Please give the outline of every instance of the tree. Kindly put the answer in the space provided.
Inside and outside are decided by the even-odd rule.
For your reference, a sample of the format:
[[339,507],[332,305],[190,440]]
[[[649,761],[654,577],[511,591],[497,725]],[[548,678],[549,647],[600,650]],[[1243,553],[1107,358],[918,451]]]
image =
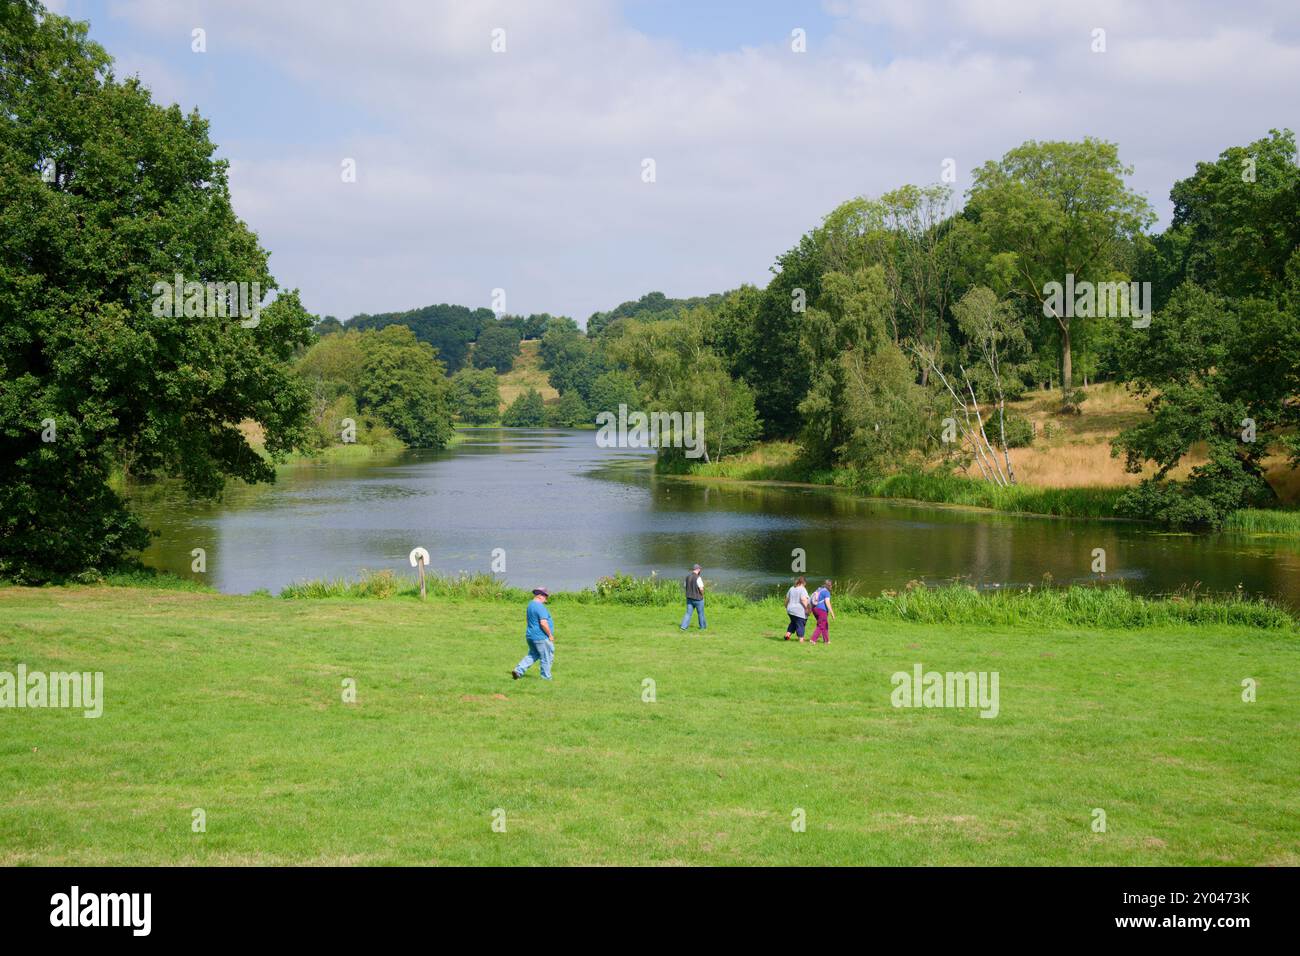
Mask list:
[[981,474],[988,480],[1000,485],[1016,484],[1016,480],[1008,448],[1007,425],[1005,409],[1004,365],[1023,354],[1027,344],[1019,316],[1009,303],[1002,301],[990,288],[978,286],[967,291],[953,309],[958,326],[969,344],[975,360],[983,366],[996,419],[991,413],[987,422],[981,408],[975,378],[964,365],[959,365],[961,380],[955,383],[938,371],[938,375],[953,401],[953,408],[962,414],[958,426],[971,449]]
[[[136,478],[176,475],[195,497],[216,497],[230,476],[253,482],[275,480],[274,466],[249,446],[238,426],[248,418],[261,424],[272,457],[307,440],[309,403],[306,386],[287,370],[294,349],[309,343],[312,321],[295,292],[283,291],[273,303],[249,315],[234,312],[224,291],[242,285],[245,305],[254,309],[275,285],[258,239],[231,209],[226,163],[217,159],[205,119],[156,105],[136,79],[116,80],[108,54],[87,39],[88,27],[21,0],[5,4],[0,15],[0,574],[33,581],[113,565],[148,542],[148,534],[107,482],[116,469]],[[158,291],[179,273],[200,295],[176,304]]]
[[521,394],[511,403],[502,416],[502,425],[506,427],[521,428],[542,427],[545,423],[545,406],[541,395],[535,388],[529,388],[526,392]]
[[[753,390],[744,382],[731,378],[721,357],[707,347],[705,330],[711,314],[707,309],[698,308],[677,319],[644,322],[625,318],[623,331],[607,345],[611,360],[625,367],[646,399],[642,411],[681,414],[684,427],[687,415],[704,415],[703,461],[715,460],[745,450],[759,437],[761,424],[756,412]],[[687,459],[684,445],[659,448],[660,461],[679,463]],[[597,409],[617,413],[617,408]]]
[[417,339],[434,347],[438,358],[451,374],[464,366],[470,345],[478,338],[483,329],[495,321],[492,311],[486,308],[472,309],[460,305],[438,304],[407,311],[371,315],[363,313],[353,317],[346,325],[357,330],[378,330],[390,325],[405,325],[413,331]]
[[1005,269],[1012,275],[1015,291],[1036,303],[1056,328],[1059,346],[1062,394],[1065,405],[1073,404],[1072,308],[1056,308],[1050,300],[1048,283],[1065,283],[1071,274],[1075,283],[1118,280],[1117,267],[1125,249],[1155,218],[1144,197],[1128,189],[1123,179],[1133,171],[1120,162],[1116,145],[1087,137],[1081,142],[1028,142],[1008,152],[999,162],[990,161],[976,170],[965,215],[980,226],[995,271]]
[[[317,340],[294,365],[294,372],[308,387],[311,397],[311,419],[314,426],[314,447],[321,448],[340,439],[345,417],[357,422],[356,397],[360,391],[364,374],[365,360],[361,345],[362,333],[351,330],[327,335]],[[363,441],[362,428],[358,428],[357,441]]]
[[593,345],[592,341],[574,329],[554,324],[543,337],[540,348],[542,367],[548,371],[548,380],[552,387],[562,394],[569,391],[577,391],[585,401],[589,401],[595,380],[609,369],[602,352]]
[[634,318],[644,322],[666,320],[680,317],[692,309],[704,306],[713,306],[722,298],[721,294],[681,299],[668,298],[664,293],[655,291],[642,296],[639,300],[624,302],[611,311],[595,313],[589,317],[585,332],[592,340],[602,335],[605,330],[620,320]]
[[[522,327],[522,338],[526,340],[539,339],[544,335],[551,322],[557,320],[547,312],[538,314],[530,314],[524,321]],[[572,319],[565,317],[564,321],[572,323]]]
[[890,341],[868,354],[856,350],[843,358],[846,406],[843,413],[848,435],[841,449],[843,461],[871,473],[880,473],[896,468],[915,453],[926,454],[936,443],[936,421],[939,415],[933,391],[916,383],[915,369],[900,347]]
[[449,442],[454,430],[452,422],[450,388],[433,346],[417,340],[413,332],[404,325],[392,325],[361,337],[360,343],[364,358],[362,386],[358,398],[358,408],[362,411],[372,410],[407,446],[421,448],[442,448]]
[[711,318],[706,322],[705,335],[706,345],[726,362],[730,374],[734,377],[744,377],[746,370],[745,357],[753,354],[756,349],[756,318],[764,296],[763,290],[751,285],[743,285],[722,296],[720,301],[708,308]]
[[[868,261],[882,266],[891,304],[890,323],[894,342],[913,341],[926,344],[937,354],[953,280],[953,257],[945,239],[945,226],[953,211],[952,190],[947,186],[937,184],[923,187],[908,185],[884,194],[878,200],[861,200],[862,236]],[[929,369],[922,369],[923,385]]]
[[496,374],[489,369],[476,369],[464,368],[451,377],[452,394],[454,406],[462,421],[475,425],[489,424],[498,420],[500,401],[499,383]]
[[[1133,392],[1147,398],[1148,418],[1121,432],[1112,445],[1112,454],[1124,454],[1127,470],[1137,474],[1148,461],[1157,466],[1156,474],[1120,499],[1120,512],[1177,525],[1219,526],[1230,511],[1275,498],[1263,475],[1262,461],[1274,443],[1289,451],[1292,467],[1300,463],[1300,409],[1294,399],[1300,392],[1300,288],[1295,288],[1284,307],[1262,299],[1235,301],[1187,283],[1179,287],[1142,336],[1126,339],[1120,358]],[[1169,482],[1168,474],[1202,442],[1209,462],[1193,467],[1186,483]]]
[[558,403],[547,408],[547,424],[552,427],[572,428],[580,425],[589,424],[592,420],[592,415],[582,398],[576,391],[570,391],[561,395]]
[[294,366],[295,373],[308,384],[314,394],[327,394],[331,397],[345,392],[356,394],[361,386],[365,365],[365,356],[361,346],[363,334],[353,330],[325,336],[316,340]]
[[318,319],[313,327],[313,332],[318,338],[344,331],[344,325],[335,317],[331,315],[327,315]]
[[603,374],[595,379],[590,394],[588,406],[593,417],[600,412],[607,411],[617,415],[620,405],[625,405],[630,409],[640,408],[640,402],[635,381],[626,372],[614,370]]
[[503,374],[510,371],[516,358],[520,353],[520,333],[518,329],[507,325],[496,324],[488,326],[479,336],[473,352],[473,366],[479,369],[492,369]]
[[808,392],[809,377],[798,370],[792,370],[790,359],[800,340],[800,331],[808,306],[818,301],[824,269],[821,255],[813,235],[805,235],[796,246],[779,257],[773,269],[774,275],[765,289],[755,317],[754,333],[745,344],[746,350],[732,366],[736,374],[752,386],[758,415],[764,426],[763,438],[794,437],[803,425],[798,406]]
[[1246,146],[1226,148],[1215,163],[1197,163],[1195,175],[1176,183],[1169,194],[1175,208],[1170,233],[1183,241],[1169,239],[1179,245],[1178,281],[1185,279],[1227,296],[1275,298],[1284,287],[1289,264],[1300,270],[1300,166],[1296,165],[1297,147],[1294,132],[1271,130],[1269,135]]
[[812,464],[826,466],[832,463],[850,436],[851,429],[846,418],[846,373],[850,364],[867,359],[886,342],[890,301],[881,265],[858,269],[854,273],[829,272],[822,277],[821,306],[808,310],[800,341],[800,360],[812,385],[798,407],[804,424],[801,434],[804,453]]

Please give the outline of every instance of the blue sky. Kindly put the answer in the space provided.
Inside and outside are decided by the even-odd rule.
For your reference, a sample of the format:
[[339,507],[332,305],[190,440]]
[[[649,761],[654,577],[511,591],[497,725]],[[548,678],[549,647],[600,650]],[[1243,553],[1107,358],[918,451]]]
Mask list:
[[[259,233],[281,285],[299,288],[312,311],[344,317],[446,301],[488,306],[494,288],[506,290],[508,312],[559,312],[579,319],[654,289],[685,297],[766,281],[772,261],[841,201],[911,183],[935,182],[945,158],[956,162],[958,201],[973,167],[1027,140],[1098,136],[1118,142],[1138,187],[1166,219],[1170,185],[1224,148],[1299,122],[1300,16],[1294,3],[1269,0],[1227,8],[1208,0],[1038,3],[1027,0],[827,0],[820,2],[641,0],[459,0],[58,0],[51,8],[92,22],[92,36],[117,58],[119,75],[138,73],[159,100],[200,108],[230,169],[236,211]],[[341,182],[343,160],[356,160],[357,182]],[[807,32],[807,52],[790,49],[794,28]],[[190,50],[194,28],[206,30],[207,51]],[[490,50],[493,29],[505,30],[505,52]],[[655,160],[655,182],[641,179],[646,158]],[[1094,50],[1097,29],[1105,30],[1105,50]]]

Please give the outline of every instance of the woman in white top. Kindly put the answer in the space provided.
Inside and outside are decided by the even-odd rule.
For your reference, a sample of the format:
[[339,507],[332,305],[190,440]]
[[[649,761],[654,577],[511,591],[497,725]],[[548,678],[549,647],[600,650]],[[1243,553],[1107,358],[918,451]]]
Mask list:
[[805,630],[810,603],[809,596],[805,586],[806,579],[800,576],[786,594],[786,608],[789,618],[789,624],[783,639],[789,641],[792,633],[797,634],[801,644],[805,639]]

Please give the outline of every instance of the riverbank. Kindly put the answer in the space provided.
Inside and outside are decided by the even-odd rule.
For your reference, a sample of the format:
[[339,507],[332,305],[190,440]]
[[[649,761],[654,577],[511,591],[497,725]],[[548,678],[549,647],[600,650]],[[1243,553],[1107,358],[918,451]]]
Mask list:
[[1125,488],[1100,486],[1040,487],[1021,484],[1006,487],[958,475],[910,470],[882,476],[866,475],[846,467],[832,470],[811,469],[799,460],[797,444],[786,442],[773,442],[720,462],[696,464],[684,470],[679,467],[661,474],[686,480],[704,481],[781,482],[835,487],[862,497],[908,500],[982,508],[1009,513],[1076,518],[1117,519],[1115,505]]
[[[817,469],[800,460],[800,447],[792,441],[765,442],[746,453],[708,464],[674,460],[665,474],[687,479],[801,483],[837,487],[856,495],[983,508],[1007,513],[1075,518],[1127,520],[1116,515],[1117,500],[1143,476],[1126,473],[1121,459],[1110,456],[1111,439],[1147,415],[1140,402],[1115,383],[1103,383],[1080,390],[1085,396],[1082,415],[1058,415],[1059,398],[1055,392],[1032,392],[1009,406],[1009,414],[1033,423],[1035,438],[1030,446],[1010,450],[1018,484],[1002,487],[981,479],[913,467],[885,475],[866,474],[851,468]],[[1244,509],[1229,516],[1222,530],[1240,533],[1300,536],[1300,475],[1279,455],[1269,459],[1267,477],[1282,505],[1275,509]],[[1185,479],[1192,466],[1205,460],[1197,451],[1170,474],[1173,479]]]
[[[90,670],[104,673],[103,717],[51,709],[4,712],[0,864],[468,864],[1297,865],[1300,807],[1290,730],[1300,718],[1300,656],[1294,632],[1162,624],[1140,629],[923,624],[840,613],[827,648],[782,642],[783,617],[764,606],[710,602],[710,630],[680,633],[677,609],[558,599],[555,682],[507,676],[523,649],[519,600],[432,596],[429,600],[281,599],[149,588],[0,588],[0,670]],[[998,716],[984,720],[976,709],[894,707],[895,677],[919,666],[926,671],[999,673]],[[1257,682],[1258,700],[1242,702],[1242,680]],[[192,828],[197,809],[204,810],[206,833]]]
[[[833,602],[840,612],[877,620],[897,620],[936,625],[990,625],[1022,627],[1071,626],[1133,629],[1160,625],[1213,626],[1242,626],[1296,632],[1300,619],[1274,602],[1192,592],[1155,598],[1137,596],[1118,585],[979,590],[959,585],[928,587],[915,583],[901,591],[889,590],[876,595],[838,593]],[[551,593],[551,605],[612,605],[651,608],[677,607],[682,601],[679,581],[617,574],[598,579],[593,589]],[[284,599],[418,599],[419,591],[415,579],[382,571],[349,579],[307,581],[284,588],[279,596]],[[429,575],[426,580],[427,596],[449,600],[479,600],[524,604],[531,595],[489,574],[450,576]],[[775,618],[783,616],[784,591],[757,598],[738,593],[710,590],[708,605],[736,610],[759,610]],[[127,583],[148,585],[148,577],[129,579]]]

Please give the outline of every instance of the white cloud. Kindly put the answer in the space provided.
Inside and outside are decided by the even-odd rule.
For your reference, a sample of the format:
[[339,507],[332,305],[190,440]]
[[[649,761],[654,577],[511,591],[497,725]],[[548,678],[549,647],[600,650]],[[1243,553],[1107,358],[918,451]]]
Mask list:
[[[369,112],[382,134],[348,128],[319,131],[327,146],[283,144],[234,156],[232,183],[238,211],[261,235],[281,282],[302,287],[310,308],[342,315],[449,301],[486,306],[492,287],[506,287],[511,310],[564,312],[580,318],[652,289],[685,296],[766,280],[771,261],[839,202],[853,195],[937,179],[943,158],[954,157],[961,173],[1025,140],[1095,135],[1115,140],[1159,210],[1173,181],[1222,148],[1298,122],[1293,91],[1300,86],[1300,50],[1293,41],[1296,16],[1279,3],[1249,17],[1204,4],[1049,4],[972,0],[921,6],[906,2],[843,3],[840,35],[796,55],[784,44],[707,54],[639,34],[622,23],[613,3],[591,0],[559,5],[396,1],[386,3],[118,0],[112,10],[134,24],[143,41],[131,59],[149,82],[148,44],[202,24],[211,44],[266,60],[312,95]],[[894,55],[883,58],[862,42],[862,31],[888,30]],[[346,155],[358,159],[358,183],[340,183],[339,162]],[[508,53],[490,53],[490,30],[505,27]],[[1107,53],[1090,52],[1090,29],[1107,29]],[[643,157],[657,160],[658,182],[640,182]]]

